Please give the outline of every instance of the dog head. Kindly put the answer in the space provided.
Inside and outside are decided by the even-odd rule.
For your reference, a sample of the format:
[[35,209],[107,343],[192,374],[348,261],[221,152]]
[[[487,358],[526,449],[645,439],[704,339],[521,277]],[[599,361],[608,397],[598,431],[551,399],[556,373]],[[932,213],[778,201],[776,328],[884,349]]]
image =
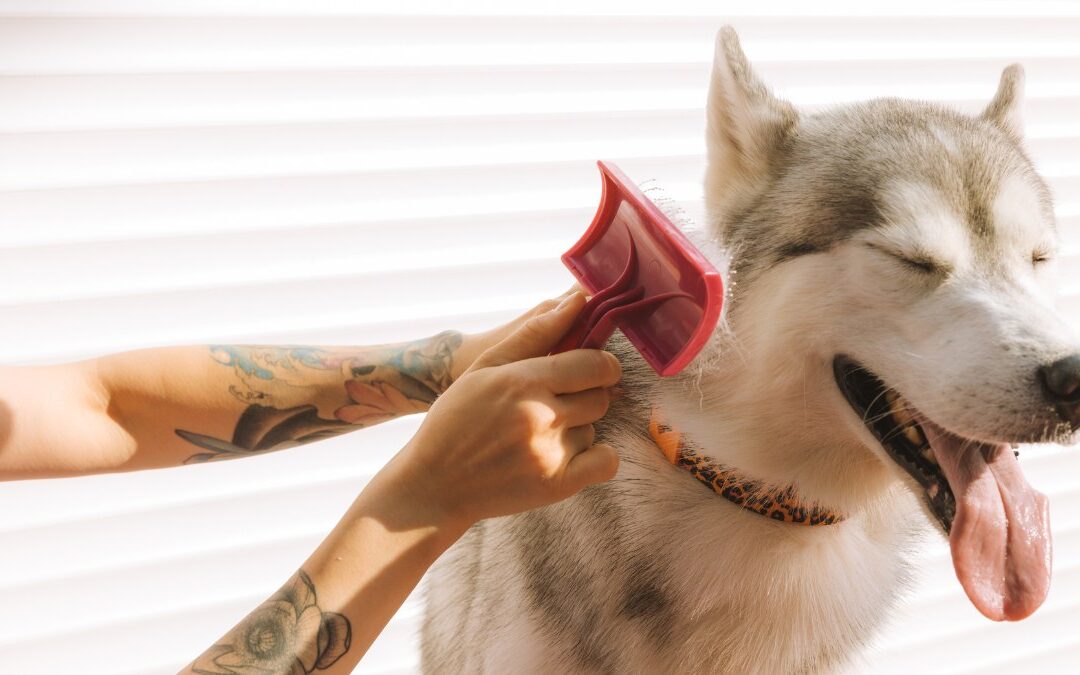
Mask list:
[[1050,191],[1023,150],[1020,110],[1024,72],[1016,64],[1003,71],[997,93],[978,117],[923,102],[882,99],[805,115],[771,93],[751,69],[733,30],[725,27],[718,38],[708,104],[706,200],[711,225],[731,253],[734,287],[728,315],[740,361],[741,412],[760,422],[761,413],[749,409],[785,407],[802,421],[774,437],[771,449],[747,461],[769,475],[809,484],[816,495],[863,497],[899,479],[918,494],[928,513],[950,537],[958,576],[975,605],[991,619],[1017,619],[1028,615],[1044,600],[1049,580],[1049,538],[1045,498],[1026,484],[1009,444],[1031,442],[1072,442],[1080,425],[1080,340],[1054,310],[1053,282],[1057,241]]

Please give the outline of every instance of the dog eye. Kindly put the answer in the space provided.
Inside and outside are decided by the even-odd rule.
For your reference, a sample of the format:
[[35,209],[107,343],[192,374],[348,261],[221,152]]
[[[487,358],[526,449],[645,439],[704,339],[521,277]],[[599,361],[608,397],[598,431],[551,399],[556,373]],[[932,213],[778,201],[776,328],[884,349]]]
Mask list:
[[1047,252],[1036,251],[1032,255],[1031,261],[1033,266],[1037,266],[1043,263],[1048,262],[1051,258],[1051,254]]
[[901,263],[906,267],[916,272],[923,274],[936,274],[945,270],[942,264],[928,258],[918,257],[913,257],[908,254],[870,242],[865,242],[866,246]]
[[906,257],[899,255],[895,255],[896,258],[907,266],[922,273],[937,273],[940,269],[938,265],[931,261],[923,259],[915,259]]

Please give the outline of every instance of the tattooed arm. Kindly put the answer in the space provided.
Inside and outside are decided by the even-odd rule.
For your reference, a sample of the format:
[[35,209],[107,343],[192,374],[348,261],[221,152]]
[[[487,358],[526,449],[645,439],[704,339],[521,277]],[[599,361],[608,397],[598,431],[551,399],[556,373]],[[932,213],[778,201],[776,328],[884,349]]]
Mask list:
[[621,376],[616,358],[603,352],[582,349],[541,359],[562,336],[585,301],[577,295],[556,310],[540,316],[489,351],[433,405],[427,418],[409,444],[372,480],[324,542],[285,585],[186,668],[185,673],[228,675],[243,673],[349,673],[427,569],[459,537],[476,521],[534,508],[569,496],[589,484],[610,478],[616,472],[618,457],[611,446],[593,445],[593,423],[607,411],[609,387]]
[[448,331],[424,340],[373,347],[320,347],[224,345],[149,349],[56,366],[0,367],[0,480],[85,474],[161,467],[239,457],[296,446],[425,409],[488,347],[497,342],[530,316],[552,305],[548,302],[507,325],[474,336]]
[[433,561],[465,530],[448,519],[428,519],[393,481],[376,479],[360,496],[320,547],[286,583],[182,671],[202,675],[269,674],[350,673]]
[[228,440],[184,428],[175,428],[177,437],[202,450],[187,457],[186,463],[241,457],[314,441],[411,413],[426,411],[460,372],[462,334],[448,331],[427,339],[403,344],[368,348],[334,348],[218,345],[209,347],[209,358],[229,371],[228,393],[245,406]]

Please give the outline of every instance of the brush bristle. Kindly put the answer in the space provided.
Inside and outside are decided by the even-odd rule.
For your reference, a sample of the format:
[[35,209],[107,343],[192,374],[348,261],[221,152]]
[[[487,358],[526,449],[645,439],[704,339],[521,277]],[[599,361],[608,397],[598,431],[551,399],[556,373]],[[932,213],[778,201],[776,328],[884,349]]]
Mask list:
[[713,264],[720,273],[723,279],[725,300],[720,319],[720,326],[725,326],[728,303],[735,285],[734,274],[730,264],[732,257],[728,249],[705,229],[700,227],[688,211],[688,208],[704,208],[703,204],[680,202],[672,197],[653,179],[649,179],[639,184],[639,188],[691,241]]

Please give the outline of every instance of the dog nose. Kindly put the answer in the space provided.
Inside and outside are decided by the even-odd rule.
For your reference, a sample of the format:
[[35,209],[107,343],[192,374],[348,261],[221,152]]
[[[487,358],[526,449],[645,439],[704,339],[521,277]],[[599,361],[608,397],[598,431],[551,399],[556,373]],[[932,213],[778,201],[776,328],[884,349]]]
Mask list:
[[1080,425],[1080,353],[1067,356],[1052,363],[1039,367],[1039,376],[1047,399],[1056,406],[1058,413],[1075,427]]

